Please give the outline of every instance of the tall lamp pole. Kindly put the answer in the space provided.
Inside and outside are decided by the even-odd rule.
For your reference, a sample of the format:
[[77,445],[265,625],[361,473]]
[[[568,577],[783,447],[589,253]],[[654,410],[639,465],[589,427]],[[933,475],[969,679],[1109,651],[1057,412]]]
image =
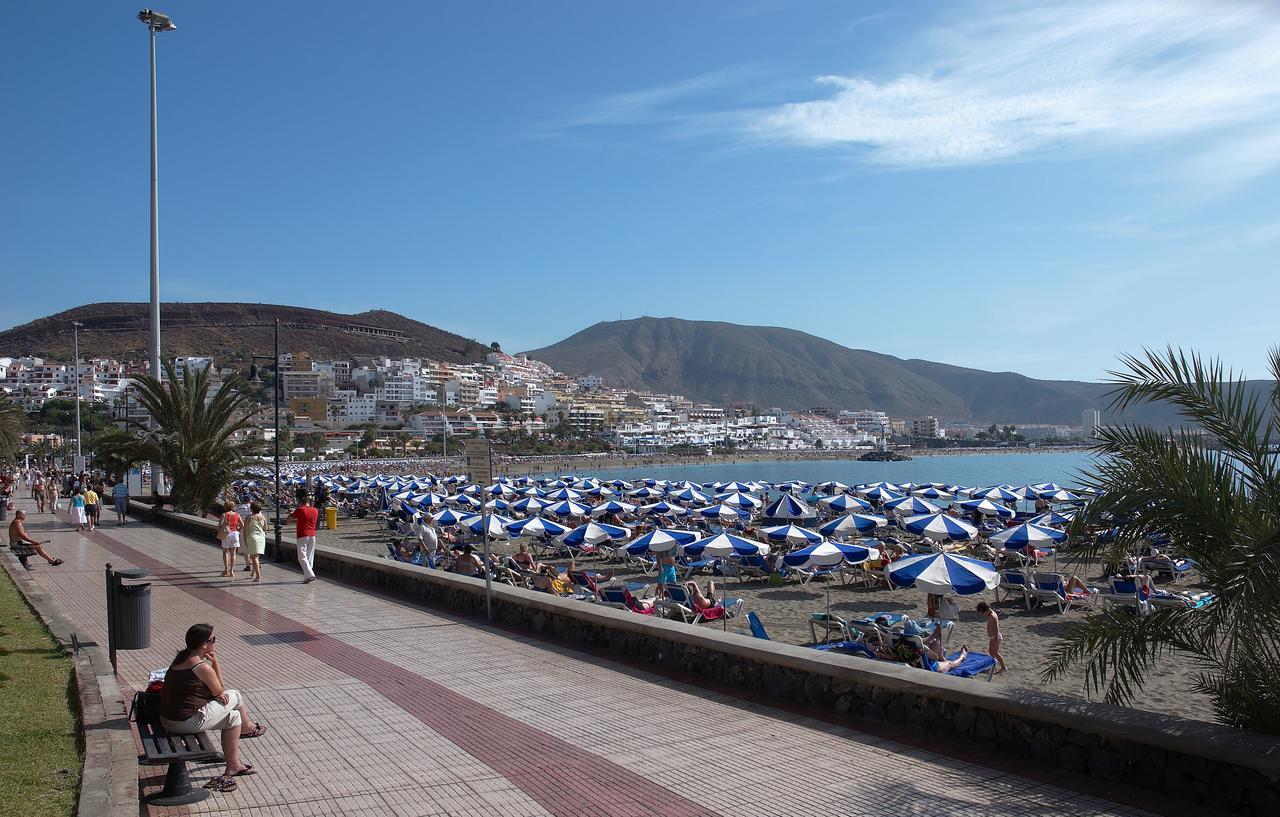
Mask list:
[[[158,151],[157,128],[157,81],[155,36],[159,32],[171,31],[177,28],[166,14],[143,8],[137,18],[146,25],[150,34],[151,142],[150,192],[150,364],[152,376],[158,380],[162,377],[161,368],[158,237]],[[151,480],[152,494],[157,495],[163,492],[163,477],[159,463],[152,462],[151,467]]]
[[[279,368],[280,355],[279,346],[279,317],[274,320],[274,355],[271,359],[273,368],[273,387],[274,431],[273,441],[274,453],[274,547],[273,560],[281,562],[281,534],[282,530],[281,509],[280,446],[280,400],[281,386]],[[261,383],[261,379],[254,371],[250,382]],[[269,359],[264,355],[252,355],[252,360]]]
[[73,320],[74,368],[74,385],[75,413],[76,455],[78,461],[82,457],[81,440],[80,389],[80,368],[79,364],[80,358],[78,348],[78,330],[83,324]]

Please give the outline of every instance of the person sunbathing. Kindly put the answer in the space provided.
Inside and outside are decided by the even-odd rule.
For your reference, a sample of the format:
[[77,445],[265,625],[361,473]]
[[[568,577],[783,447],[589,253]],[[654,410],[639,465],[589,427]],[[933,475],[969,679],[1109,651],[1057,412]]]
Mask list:
[[705,595],[699,588],[695,582],[689,582],[685,583],[685,587],[697,610],[706,610],[717,606],[715,581],[708,581]]
[[1077,575],[1072,575],[1065,585],[1066,596],[1079,595],[1087,596],[1092,594],[1093,590],[1086,585]]
[[962,646],[957,658],[953,660],[945,659],[941,659],[935,660],[934,667],[934,671],[945,674],[962,665],[968,655],[967,646]]
[[553,565],[547,564],[542,564],[538,571],[539,575],[545,576],[549,579],[552,590],[559,595],[564,595],[572,592],[572,585],[565,575],[561,574]]
[[469,544],[462,546],[461,552],[455,561],[453,569],[455,573],[466,576],[478,577],[482,575],[482,564],[479,558],[474,555],[474,547]]
[[521,543],[517,553],[512,556],[512,560],[523,570],[531,572],[539,572],[542,566],[533,556],[530,552],[526,543]]

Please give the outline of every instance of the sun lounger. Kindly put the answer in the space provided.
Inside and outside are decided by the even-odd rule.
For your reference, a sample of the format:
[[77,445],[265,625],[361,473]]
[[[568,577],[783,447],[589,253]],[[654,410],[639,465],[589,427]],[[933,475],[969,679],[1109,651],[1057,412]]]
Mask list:
[[694,560],[682,560],[677,563],[677,567],[683,571],[683,578],[687,579],[693,575],[711,571],[717,564],[719,560],[712,558]]
[[1134,580],[1113,577],[1111,581],[1111,592],[1102,596],[1109,605],[1133,607],[1142,612],[1145,604],[1148,608],[1183,609],[1201,609],[1210,605],[1216,601],[1215,595],[1209,592],[1189,593],[1176,593],[1156,588],[1144,601],[1139,595],[1137,584]]
[[1092,606],[1093,600],[1097,594],[1096,590],[1087,593],[1077,590],[1067,591],[1066,582],[1060,574],[1052,573],[1035,573],[1033,576],[1034,584],[1030,591],[1032,596],[1037,602],[1055,604],[1058,608],[1060,613],[1065,613],[1073,607],[1087,608]]
[[1176,583],[1179,579],[1195,569],[1197,565],[1194,560],[1186,559],[1176,559],[1166,556],[1146,557],[1139,560],[1139,571],[1146,572],[1159,576],[1166,576],[1172,582]]
[[[849,623],[838,616],[824,612],[813,612],[809,619],[809,625],[811,632],[811,642],[815,644],[829,642],[833,631],[842,639],[852,639],[849,628]],[[817,638],[816,628],[820,625],[824,626],[824,635],[822,639]]]
[[812,645],[812,648],[820,651],[847,654],[874,659],[878,659],[875,650],[862,641],[850,640],[832,642]]
[[771,640],[761,621],[758,616],[754,611],[747,612],[747,619],[752,635],[758,639],[767,640]]
[[743,599],[723,599],[718,605],[699,609],[685,587],[679,584],[661,585],[661,597],[658,605],[664,614],[676,613],[685,623],[697,624],[706,621],[716,621],[726,618],[732,618],[743,603]]
[[1017,570],[1006,570],[1000,572],[1000,581],[996,589],[996,597],[999,602],[1002,591],[1006,599],[1016,594],[1023,596],[1027,611],[1031,609],[1034,584],[1025,572]]
[[[963,678],[973,678],[986,673],[986,680],[990,682],[994,673],[996,662],[991,656],[983,653],[969,652],[961,663],[945,674]],[[920,654],[921,668],[933,672],[937,672],[937,662],[930,657],[927,652],[922,650]],[[947,656],[947,660],[954,661],[959,658],[960,653],[956,652]]]
[[655,607],[643,607],[637,599],[624,587],[608,585],[600,588],[599,595],[600,603],[613,607],[644,615],[651,615],[655,613]]

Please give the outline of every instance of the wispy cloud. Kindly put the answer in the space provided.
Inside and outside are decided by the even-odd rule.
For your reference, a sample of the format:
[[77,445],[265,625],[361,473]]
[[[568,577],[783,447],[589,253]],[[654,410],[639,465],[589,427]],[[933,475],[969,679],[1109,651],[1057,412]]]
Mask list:
[[[788,103],[758,112],[749,131],[758,138],[797,145],[856,147],[868,161],[899,166],[957,165],[1008,161],[1056,146],[1137,145],[1180,138],[1214,136],[1210,151],[1227,152],[1234,171],[1244,179],[1269,170],[1280,158],[1275,149],[1280,108],[1280,14],[1274,5],[1231,1],[1177,2],[1162,1],[1118,4],[1052,3],[1020,6],[1015,12],[975,18],[954,28],[932,31],[907,48],[913,70],[885,78],[835,75],[816,79],[832,91],[824,98]],[[1242,137],[1237,129],[1266,127],[1267,134]],[[1206,151],[1205,162],[1220,158]]]

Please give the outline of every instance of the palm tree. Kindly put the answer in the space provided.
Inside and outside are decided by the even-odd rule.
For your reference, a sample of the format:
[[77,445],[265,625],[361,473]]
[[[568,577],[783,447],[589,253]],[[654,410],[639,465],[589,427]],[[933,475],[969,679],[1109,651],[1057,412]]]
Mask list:
[[153,429],[137,426],[135,435],[107,440],[98,447],[98,454],[119,464],[149,461],[158,463],[173,480],[171,503],[180,512],[200,514],[206,510],[230,481],[239,475],[244,464],[259,449],[259,443],[251,439],[235,439],[236,435],[249,430],[258,411],[237,375],[229,377],[210,399],[208,367],[193,371],[185,366],[180,380],[173,365],[165,362],[166,381],[162,382],[148,375],[136,380],[136,399],[145,407],[153,422]]
[[1270,372],[1277,382],[1268,393],[1257,392],[1218,363],[1169,349],[1163,354],[1147,351],[1144,358],[1125,357],[1126,371],[1114,373],[1113,409],[1154,402],[1171,405],[1189,426],[1164,430],[1133,426],[1107,427],[1100,431],[1099,458],[1086,482],[1102,492],[1076,520],[1076,533],[1098,523],[1115,527],[1115,538],[1087,545],[1079,558],[1117,562],[1133,552],[1148,534],[1168,535],[1186,557],[1196,560],[1200,574],[1217,595],[1214,604],[1199,610],[1165,609],[1140,617],[1118,607],[1079,622],[1052,650],[1042,677],[1052,681],[1083,664],[1087,691],[1102,691],[1109,702],[1125,704],[1142,689],[1146,670],[1159,661],[1178,661],[1195,669],[1193,688],[1208,695],[1218,718],[1226,724],[1280,734],[1280,644],[1275,635],[1280,629],[1280,464],[1273,447],[1280,439],[1280,348],[1270,352]]
[[7,396],[0,394],[0,462],[6,462],[16,457],[22,443],[22,436],[26,423],[26,417],[21,407]]

